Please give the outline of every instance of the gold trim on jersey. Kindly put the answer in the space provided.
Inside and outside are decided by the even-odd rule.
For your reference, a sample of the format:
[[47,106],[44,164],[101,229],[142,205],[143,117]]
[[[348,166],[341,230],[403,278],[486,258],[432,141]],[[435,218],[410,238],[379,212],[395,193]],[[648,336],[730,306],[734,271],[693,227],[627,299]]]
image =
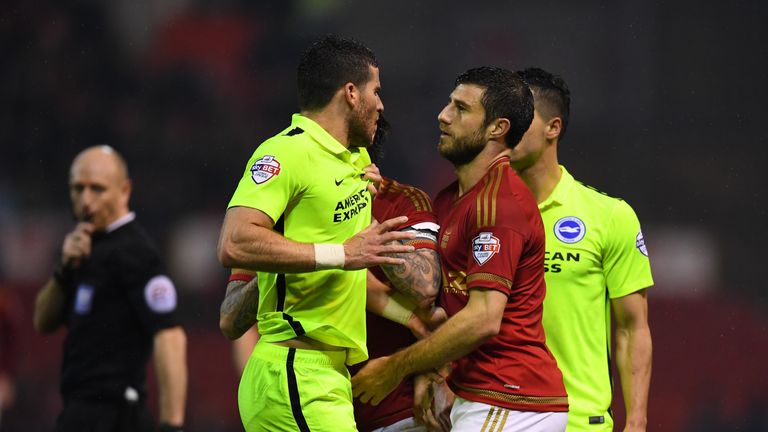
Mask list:
[[404,193],[411,201],[417,211],[426,211],[431,212],[432,210],[431,202],[426,193],[412,186],[406,186],[394,181],[389,184],[391,190]]
[[476,226],[479,227],[495,225],[496,221],[497,203],[497,197],[502,181],[504,164],[500,164],[487,174],[488,178],[485,184],[478,193],[476,199]]
[[504,402],[535,406],[542,405],[554,405],[552,404],[565,405],[569,404],[567,396],[536,396],[520,395],[504,393],[491,390],[479,389],[471,388],[460,385],[454,382],[453,385],[459,389],[467,392],[487,397]]
[[504,277],[489,273],[483,273],[474,273],[470,275],[466,279],[466,284],[471,284],[476,281],[484,281],[493,282],[501,284],[510,289],[511,289],[512,285],[512,281]]

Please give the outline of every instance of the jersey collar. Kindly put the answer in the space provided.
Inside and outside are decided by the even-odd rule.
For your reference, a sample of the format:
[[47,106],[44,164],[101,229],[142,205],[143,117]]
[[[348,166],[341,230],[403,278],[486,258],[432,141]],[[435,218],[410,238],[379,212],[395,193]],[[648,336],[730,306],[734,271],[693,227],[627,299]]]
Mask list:
[[560,167],[562,174],[558,183],[548,198],[537,205],[541,212],[551,206],[564,204],[567,200],[571,189],[575,181],[574,177],[568,172],[564,166],[560,165]]
[[106,233],[110,233],[123,226],[133,221],[136,216],[134,212],[130,212],[115,221],[110,224],[106,228]]
[[348,162],[353,161],[353,155],[359,155],[364,160],[370,161],[366,148],[356,148],[352,151],[344,146],[317,123],[311,119],[297,113],[292,115],[292,121],[291,128],[299,127],[307,133],[321,146],[341,159]]

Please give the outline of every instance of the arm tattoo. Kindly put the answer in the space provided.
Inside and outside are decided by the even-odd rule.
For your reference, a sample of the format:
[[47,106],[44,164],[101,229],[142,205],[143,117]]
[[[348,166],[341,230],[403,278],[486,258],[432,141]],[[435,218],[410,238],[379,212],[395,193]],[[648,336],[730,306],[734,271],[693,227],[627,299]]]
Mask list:
[[441,275],[438,255],[436,251],[430,249],[422,248],[412,253],[392,254],[395,257],[405,259],[405,264],[396,266],[386,265],[381,267],[389,280],[397,290],[411,297],[418,302],[421,302],[428,298],[433,297],[438,293],[441,281]]
[[257,319],[258,305],[258,289],[257,278],[254,277],[251,281],[247,282],[236,280],[228,282],[225,298],[221,304],[220,313],[222,317],[229,316],[234,328],[239,334],[242,334],[256,323]]

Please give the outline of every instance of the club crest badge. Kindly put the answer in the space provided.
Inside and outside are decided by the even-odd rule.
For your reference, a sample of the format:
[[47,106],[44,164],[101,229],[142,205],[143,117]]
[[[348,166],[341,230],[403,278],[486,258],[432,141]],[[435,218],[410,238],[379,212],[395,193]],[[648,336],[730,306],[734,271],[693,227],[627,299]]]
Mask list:
[[584,223],[579,217],[570,216],[559,219],[555,224],[554,229],[555,236],[561,241],[568,244],[576,243],[583,239],[586,233],[586,228]]
[[252,179],[257,184],[262,184],[279,174],[281,169],[279,161],[273,155],[264,155],[253,164],[250,170]]
[[472,251],[475,261],[480,265],[484,264],[500,251],[500,241],[490,232],[482,232],[472,240]]
[[640,229],[636,237],[636,247],[644,256],[648,257],[648,253],[647,248],[645,244],[643,235],[641,230]]

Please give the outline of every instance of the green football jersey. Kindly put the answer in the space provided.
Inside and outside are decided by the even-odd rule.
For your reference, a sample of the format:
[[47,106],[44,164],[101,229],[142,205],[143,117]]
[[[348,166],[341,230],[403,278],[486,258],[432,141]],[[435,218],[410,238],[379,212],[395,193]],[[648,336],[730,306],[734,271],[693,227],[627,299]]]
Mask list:
[[562,166],[562,177],[550,197],[539,205],[546,235],[545,274],[547,292],[544,302],[543,322],[548,346],[554,355],[563,374],[569,401],[568,431],[612,431],[613,421],[609,412],[612,396],[612,385],[610,371],[610,299],[621,297],[653,285],[648,255],[638,219],[631,207],[622,200],[610,197],[576,181]]
[[[228,207],[242,206],[261,210],[275,221],[275,229],[291,240],[306,243],[342,243],[369,225],[371,221],[371,200],[366,181],[360,178],[364,168],[372,162],[365,148],[346,148],[311,119],[295,114],[290,127],[261,144],[253,154]],[[258,272],[259,290],[258,330],[266,342],[283,341],[301,335],[332,345],[348,348],[347,364],[353,364],[367,359],[365,327],[366,271],[323,270],[304,273],[281,274]]]

